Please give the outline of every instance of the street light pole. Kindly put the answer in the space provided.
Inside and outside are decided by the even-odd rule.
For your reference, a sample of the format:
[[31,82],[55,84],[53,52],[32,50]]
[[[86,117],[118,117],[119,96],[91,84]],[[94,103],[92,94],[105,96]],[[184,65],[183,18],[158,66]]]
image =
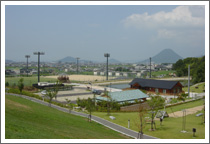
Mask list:
[[38,55],[38,82],[40,82],[40,75],[39,77],[40,69],[40,55],[44,55],[46,53],[42,52],[34,52],[34,55]]
[[25,56],[27,59],[27,78],[28,76],[28,58],[30,58],[30,55],[25,55]]
[[106,72],[106,80],[108,80],[108,57],[110,57],[110,54],[109,53],[105,53],[104,56],[105,57],[107,57],[107,61]]
[[150,58],[150,79],[151,77],[151,56]]
[[77,58],[77,75],[78,73],[78,60],[81,59],[77,57],[76,60]]

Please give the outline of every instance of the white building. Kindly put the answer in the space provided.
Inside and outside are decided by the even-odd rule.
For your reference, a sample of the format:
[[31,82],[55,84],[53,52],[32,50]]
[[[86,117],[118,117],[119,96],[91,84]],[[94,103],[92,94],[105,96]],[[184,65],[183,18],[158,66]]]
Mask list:
[[116,71],[115,76],[122,76],[122,73],[118,72],[117,73]]
[[100,75],[104,76],[105,74],[105,72],[100,72]]
[[93,75],[99,75],[99,72],[97,71],[92,72],[95,74]]

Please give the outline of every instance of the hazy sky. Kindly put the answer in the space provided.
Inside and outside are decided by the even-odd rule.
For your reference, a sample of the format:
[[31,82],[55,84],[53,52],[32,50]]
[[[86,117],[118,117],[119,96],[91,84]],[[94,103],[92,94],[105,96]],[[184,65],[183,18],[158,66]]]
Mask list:
[[40,51],[45,52],[45,55],[40,57],[42,61],[53,61],[58,60],[67,56],[80,57],[81,59],[97,61],[105,61],[104,53],[110,53],[111,57],[120,61],[131,60],[141,60],[146,59],[155,55],[164,49],[173,49],[176,53],[185,58],[186,57],[200,56],[205,54],[205,6],[160,6],[156,5],[152,6],[135,5],[129,6],[122,6],[118,5],[112,6],[103,5],[89,6],[85,5],[63,6],[17,6],[7,5],[5,13],[6,18],[5,20],[6,46],[5,50],[7,59],[19,61],[26,61],[25,55],[31,55],[30,61],[37,61],[37,56],[33,55],[33,52]]

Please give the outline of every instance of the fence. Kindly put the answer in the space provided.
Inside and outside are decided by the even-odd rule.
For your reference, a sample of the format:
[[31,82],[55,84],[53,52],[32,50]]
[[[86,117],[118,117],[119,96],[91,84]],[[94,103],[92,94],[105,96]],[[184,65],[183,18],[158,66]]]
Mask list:
[[140,107],[145,107],[143,108],[149,109],[149,106],[147,102],[143,102],[145,103],[131,105],[129,106],[120,107],[120,111],[127,112],[138,112]]

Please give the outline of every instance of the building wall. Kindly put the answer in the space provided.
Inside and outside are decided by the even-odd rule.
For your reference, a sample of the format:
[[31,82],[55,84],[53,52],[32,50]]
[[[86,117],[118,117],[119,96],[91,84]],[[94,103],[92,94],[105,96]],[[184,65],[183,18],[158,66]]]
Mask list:
[[136,83],[132,85],[131,84],[131,88],[140,89],[145,90],[149,92],[155,93],[166,94],[173,95],[175,92],[175,94],[180,93],[182,93],[182,86],[179,82],[171,89],[166,89],[158,88],[146,87],[142,88],[138,83]]

